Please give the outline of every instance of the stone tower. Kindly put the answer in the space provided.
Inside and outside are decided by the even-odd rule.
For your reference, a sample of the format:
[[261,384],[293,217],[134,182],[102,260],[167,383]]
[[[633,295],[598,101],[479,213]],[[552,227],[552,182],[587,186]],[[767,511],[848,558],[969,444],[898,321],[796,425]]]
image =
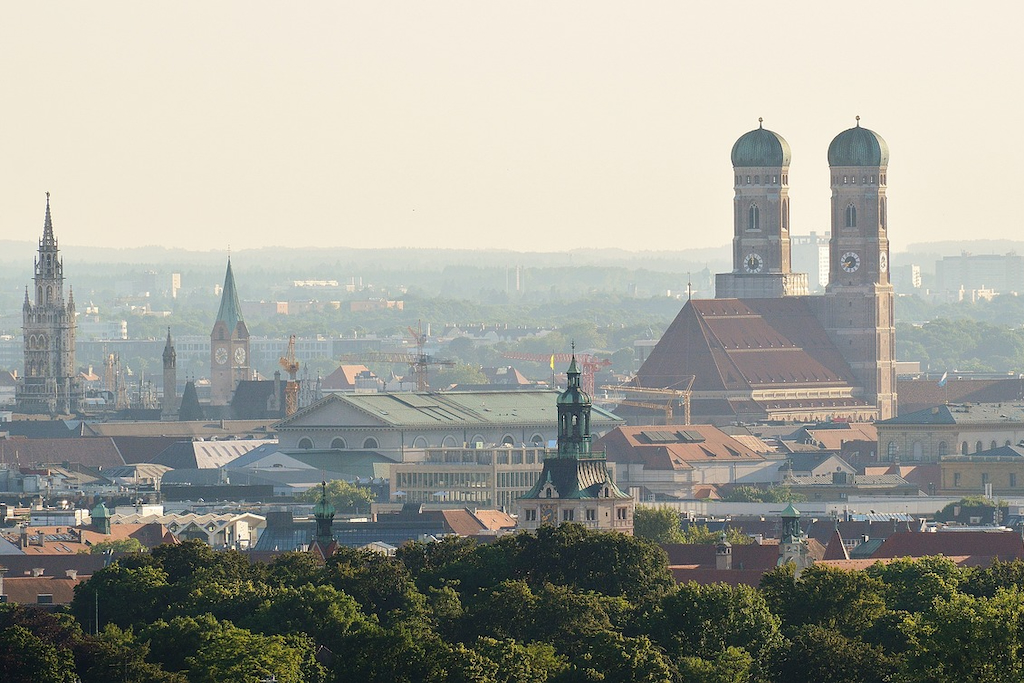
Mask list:
[[71,289],[65,302],[63,290],[63,266],[52,224],[49,197],[47,192],[43,237],[39,240],[38,253],[34,268],[34,297],[26,289],[23,312],[24,358],[24,374],[17,388],[16,401],[18,412],[55,415],[72,413],[78,410],[81,394],[81,388],[75,365],[75,341],[76,319],[73,295]]
[[896,394],[894,296],[889,277],[889,245],[887,237],[886,181],[889,152],[886,142],[876,133],[860,126],[857,116],[857,125],[835,137],[828,149],[832,194],[831,211],[830,274],[825,296],[823,321],[836,347],[843,354],[864,391],[864,399],[878,406],[879,420],[896,416]]
[[558,434],[556,450],[548,453],[538,480],[532,489],[517,501],[518,527],[532,531],[543,525],[555,525],[567,522],[579,523],[591,529],[617,531],[632,535],[635,501],[617,487],[608,469],[604,452],[593,453],[590,426],[592,399],[581,387],[581,368],[573,355],[567,374],[567,389],[557,397]]
[[169,327],[168,327],[166,343],[162,354],[163,366],[163,390],[161,410],[161,420],[167,421],[176,419],[178,408],[176,389],[176,352]]
[[791,273],[788,177],[791,154],[789,145],[781,135],[763,128],[759,119],[759,127],[741,136],[733,146],[731,156],[734,173],[734,214],[733,271],[716,276],[716,298],[775,298],[808,294],[807,274]]
[[249,334],[243,318],[229,258],[227,266],[219,312],[211,334],[211,405],[219,406],[228,405],[238,382],[252,380],[253,376],[249,355]]

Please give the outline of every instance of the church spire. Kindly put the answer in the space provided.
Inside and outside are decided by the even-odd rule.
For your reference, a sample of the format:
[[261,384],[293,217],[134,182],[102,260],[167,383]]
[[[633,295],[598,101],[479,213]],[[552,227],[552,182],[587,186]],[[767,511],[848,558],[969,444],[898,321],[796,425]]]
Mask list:
[[567,373],[567,388],[559,397],[557,402],[558,420],[558,456],[572,458],[589,457],[591,452],[590,420],[591,416],[592,399],[581,387],[581,368],[575,357],[575,348],[573,343],[573,353]]
[[224,283],[222,291],[222,296],[217,318],[217,322],[224,322],[229,333],[233,333],[239,322],[244,322],[242,316],[240,303],[238,297],[232,270],[230,258],[228,260]]
[[54,236],[53,229],[50,206],[50,193],[46,191],[46,202],[44,224],[44,230],[40,245],[41,246],[56,246],[56,240]]

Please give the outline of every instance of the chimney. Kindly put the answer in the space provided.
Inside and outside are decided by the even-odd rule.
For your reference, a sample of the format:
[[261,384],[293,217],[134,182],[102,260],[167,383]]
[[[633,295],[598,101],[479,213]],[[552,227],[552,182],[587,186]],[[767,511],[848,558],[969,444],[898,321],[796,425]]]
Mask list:
[[7,567],[0,566],[0,603],[6,602],[7,600],[3,585],[4,577],[8,570]]
[[31,576],[34,577],[41,577],[44,573],[44,568],[40,568],[38,567],[36,568],[32,568],[31,571]]
[[74,569],[67,569],[65,572],[67,577],[73,581],[77,579],[78,570]]

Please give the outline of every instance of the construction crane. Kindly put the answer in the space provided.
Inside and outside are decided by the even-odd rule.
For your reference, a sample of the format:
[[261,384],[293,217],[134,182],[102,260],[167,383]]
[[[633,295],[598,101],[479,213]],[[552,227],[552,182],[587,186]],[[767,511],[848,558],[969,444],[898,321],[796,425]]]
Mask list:
[[609,400],[614,401],[618,404],[655,410],[664,412],[666,425],[672,424],[674,420],[674,406],[681,401],[684,409],[684,424],[689,425],[691,421],[691,409],[690,402],[692,386],[695,378],[691,375],[687,380],[685,389],[678,390],[659,388],[645,388],[635,384],[617,385],[603,385],[600,389],[618,394],[625,394],[627,397],[610,396]]
[[429,390],[429,378],[428,374],[430,366],[445,367],[454,367],[456,362],[446,359],[440,359],[426,353],[425,348],[427,335],[422,333],[422,324],[418,331],[408,326],[408,331],[416,346],[416,353],[388,352],[366,352],[355,354],[346,354],[338,358],[343,362],[408,364],[416,385],[416,391],[425,392]]
[[[582,353],[574,355],[581,367],[581,388],[593,397],[594,391],[594,377],[596,372],[603,368],[611,365],[611,361],[607,359],[601,359],[589,354]],[[506,358],[513,360],[520,360],[545,363],[562,363],[569,362],[574,357],[573,353],[536,354],[510,352],[502,355]]]
[[281,357],[279,361],[280,366],[288,373],[289,378],[285,387],[285,417],[290,416],[297,411],[298,403],[299,382],[297,380],[297,373],[300,367],[300,363],[297,359],[295,349],[296,335],[290,335],[286,355]]

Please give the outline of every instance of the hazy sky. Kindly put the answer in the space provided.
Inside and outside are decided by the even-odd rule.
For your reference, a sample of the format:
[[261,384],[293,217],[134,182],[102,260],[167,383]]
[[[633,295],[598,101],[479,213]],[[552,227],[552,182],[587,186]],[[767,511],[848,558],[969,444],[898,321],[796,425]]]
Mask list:
[[1021,237],[1018,169],[1024,156],[1021,29],[1024,2],[876,2],[499,2],[250,2],[189,2],[15,2],[0,8],[0,237],[30,240],[40,235],[45,191],[50,190],[58,238],[65,244],[186,246],[208,250],[273,245],[500,247],[544,251],[586,246],[634,249],[677,249],[723,245],[732,238],[730,145],[761,117],[793,147],[790,177],[793,233],[828,229],[827,145],[858,116],[889,142],[890,235],[894,248],[932,239]]

